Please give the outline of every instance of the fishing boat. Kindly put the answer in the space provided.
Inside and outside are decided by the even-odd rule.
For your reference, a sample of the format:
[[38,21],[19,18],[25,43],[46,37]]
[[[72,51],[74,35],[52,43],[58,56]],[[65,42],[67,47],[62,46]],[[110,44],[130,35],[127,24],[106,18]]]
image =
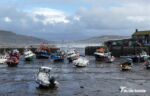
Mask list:
[[85,67],[89,64],[89,60],[85,58],[81,57],[79,58],[78,59],[73,61],[73,64],[77,67]]
[[79,52],[74,49],[70,49],[72,50],[68,50],[67,53],[67,58],[69,62],[73,62],[74,60],[78,59],[80,55]]
[[95,53],[94,53],[96,61],[102,61],[109,62],[113,62],[115,60],[114,56],[111,56],[111,52],[105,52],[107,51],[103,48],[98,48],[100,49],[97,49]]
[[133,63],[132,59],[128,58],[125,60],[125,61],[120,64],[121,70],[124,71],[131,70],[132,68]]
[[7,60],[8,56],[6,55],[0,55],[0,64],[4,64]]
[[50,51],[49,47],[45,44],[41,44],[40,46],[41,47],[37,49],[36,52],[36,58],[39,59],[48,59],[50,55]]
[[39,68],[39,72],[37,74],[36,79],[36,83],[39,84],[39,87],[43,88],[56,87],[58,84],[59,83],[55,80],[54,75],[53,77],[50,73],[52,69],[52,68],[44,66],[43,66]]
[[8,66],[13,67],[18,65],[19,63],[20,55],[18,50],[14,50],[10,52],[9,57],[6,62]]
[[54,61],[64,61],[65,56],[65,52],[62,50],[59,49],[57,50],[53,53],[51,55],[51,59]]
[[25,61],[32,61],[35,55],[30,49],[25,49],[24,54]]

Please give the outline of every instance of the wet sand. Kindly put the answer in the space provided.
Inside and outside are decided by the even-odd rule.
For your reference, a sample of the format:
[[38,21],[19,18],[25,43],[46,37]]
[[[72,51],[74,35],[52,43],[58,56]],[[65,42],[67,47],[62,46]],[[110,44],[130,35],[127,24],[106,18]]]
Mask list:
[[[21,60],[20,64],[15,68],[10,68],[5,64],[1,64],[0,67],[0,96],[149,96],[150,92],[150,70],[146,70],[144,69],[142,64],[134,64],[134,66],[133,70],[126,72],[124,72],[120,71],[119,64],[119,60],[118,60],[113,63],[104,63],[96,62],[94,58],[94,57],[91,56],[86,58],[90,59],[90,63],[87,67],[83,68],[77,68],[67,62],[67,60],[61,63],[61,62],[54,63],[53,61],[49,60],[36,60],[36,59],[32,62],[24,62],[23,57]],[[40,66],[48,66],[52,67],[52,72],[56,78],[56,80],[60,83],[58,88],[56,89],[39,89],[38,86],[35,81],[35,76]],[[120,90],[120,86],[125,86],[129,88],[136,89],[144,89],[148,92],[144,93],[121,93]]]

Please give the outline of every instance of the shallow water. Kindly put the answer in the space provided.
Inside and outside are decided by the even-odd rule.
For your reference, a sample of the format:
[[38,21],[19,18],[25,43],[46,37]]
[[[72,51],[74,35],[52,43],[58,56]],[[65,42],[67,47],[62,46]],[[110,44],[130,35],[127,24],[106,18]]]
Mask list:
[[[150,71],[144,69],[142,64],[134,64],[134,69],[128,72],[124,72],[120,71],[119,66],[119,64],[120,60],[117,60],[113,63],[104,63],[96,62],[94,58],[95,57],[89,56],[91,57],[85,57],[90,60],[90,64],[87,67],[83,68],[77,68],[71,64],[69,64],[66,59],[64,62],[58,62],[56,63],[51,60],[38,60],[36,59],[32,62],[25,62],[21,57],[21,61],[17,68],[10,68],[5,64],[1,64],[0,67],[0,96],[136,96],[149,96],[150,90]],[[35,81],[35,76],[38,71],[39,66],[48,66],[52,67],[52,72],[56,78],[56,80],[60,83],[58,88],[56,89],[39,89],[38,86]],[[129,88],[136,89],[144,89],[148,92],[144,93],[121,93],[119,89],[120,87],[121,86],[125,86]]]

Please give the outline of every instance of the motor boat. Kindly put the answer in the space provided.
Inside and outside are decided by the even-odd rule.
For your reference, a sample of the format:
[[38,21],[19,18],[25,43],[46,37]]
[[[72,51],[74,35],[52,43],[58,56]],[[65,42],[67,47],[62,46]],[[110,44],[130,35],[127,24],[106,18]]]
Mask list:
[[79,57],[79,58],[73,61],[73,64],[77,67],[85,67],[89,64],[89,60],[84,57]]
[[125,61],[120,64],[121,69],[122,71],[131,70],[132,69],[133,61],[131,58],[127,58]]
[[37,74],[36,79],[36,83],[40,84],[39,85],[39,87],[46,88],[52,87],[56,87],[58,84],[59,83],[55,80],[54,75],[53,77],[50,73],[52,69],[52,68],[44,66],[43,66],[39,68],[39,72]]
[[64,61],[65,56],[65,52],[62,50],[59,49],[57,50],[53,53],[51,55],[51,59],[54,61]]
[[98,49],[97,49],[95,53],[94,53],[96,61],[104,61],[110,63],[114,61],[115,59],[115,57],[113,56],[111,56],[111,52],[106,52],[104,48],[100,48]]
[[25,49],[24,54],[25,61],[32,61],[35,55],[30,49]]
[[79,52],[75,51],[77,50],[72,49],[70,50],[68,50],[67,53],[67,58],[69,62],[73,62],[74,60],[78,59],[80,55]]
[[18,50],[17,49],[13,50],[12,50],[9,55],[9,59],[8,57],[6,62],[8,66],[13,67],[18,65],[19,63],[20,55]]
[[0,55],[0,64],[4,64],[7,60],[8,56],[6,55]]

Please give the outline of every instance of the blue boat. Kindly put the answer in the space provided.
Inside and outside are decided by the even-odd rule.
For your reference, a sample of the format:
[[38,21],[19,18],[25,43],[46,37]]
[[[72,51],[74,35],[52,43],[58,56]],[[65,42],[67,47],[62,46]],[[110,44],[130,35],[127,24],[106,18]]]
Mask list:
[[65,52],[60,50],[56,50],[55,52],[51,54],[51,59],[54,61],[63,61],[65,57]]
[[41,44],[40,46],[36,51],[36,58],[39,59],[49,59],[50,55],[50,49],[47,44]]
[[40,52],[36,52],[36,58],[39,59],[49,59],[50,55],[49,52],[45,51],[38,51]]

